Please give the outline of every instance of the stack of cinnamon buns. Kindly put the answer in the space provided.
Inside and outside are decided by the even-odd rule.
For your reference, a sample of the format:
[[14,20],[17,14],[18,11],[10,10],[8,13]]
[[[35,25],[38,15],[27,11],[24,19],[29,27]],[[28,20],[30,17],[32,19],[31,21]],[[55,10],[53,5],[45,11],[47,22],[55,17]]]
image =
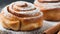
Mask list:
[[[2,24],[4,28],[8,29],[15,30],[15,31],[31,31],[31,30],[34,30],[39,28],[42,27],[43,24],[43,18],[44,18],[45,20],[59,21],[60,20],[60,8],[59,8],[59,4],[60,2],[57,3],[53,3],[51,4],[51,3],[46,3],[42,1],[42,2],[40,2],[41,0],[35,0],[34,5],[32,3],[29,2],[26,2],[26,1],[16,1],[16,2],[14,2],[4,7],[1,12],[0,15],[1,16],[0,19],[1,19]],[[56,6],[56,5],[58,5]],[[58,6],[58,8],[57,7]],[[45,16],[43,17],[43,16]],[[43,13],[42,13],[43,12]]]

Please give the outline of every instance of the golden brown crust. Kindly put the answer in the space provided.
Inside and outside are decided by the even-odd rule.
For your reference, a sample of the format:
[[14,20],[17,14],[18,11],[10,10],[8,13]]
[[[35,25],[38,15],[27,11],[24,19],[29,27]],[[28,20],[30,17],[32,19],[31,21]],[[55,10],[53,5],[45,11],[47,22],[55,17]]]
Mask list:
[[[56,6],[54,5],[48,6],[53,3],[52,3],[49,4],[49,3],[46,3],[44,4],[44,3],[42,3],[37,0],[36,0],[34,4],[35,4],[35,6],[39,7],[43,13],[44,15],[44,18],[45,20],[49,20],[49,21],[60,21],[60,8],[56,7],[59,6],[59,3],[56,4]],[[45,5],[45,4],[47,4]],[[54,7],[52,8],[52,7]]]
[[[2,23],[4,28],[11,29],[16,31],[28,31],[28,30],[33,30],[36,29],[42,26],[43,19],[42,19],[43,18],[43,15],[41,15],[41,12],[38,11],[32,11],[36,9],[31,10],[30,12],[33,12],[29,14],[27,12],[29,12],[28,10],[25,14],[24,13],[23,14],[22,13],[19,13],[19,10],[18,13],[14,11],[13,10],[15,10],[14,8],[12,11],[10,5],[6,7],[5,7],[5,9],[2,10],[2,12],[1,12],[1,17],[0,17],[2,20],[4,22]],[[22,8],[24,7],[27,7],[26,3],[25,5],[24,4]],[[21,7],[19,8],[20,9]],[[25,11],[22,11],[25,12]],[[15,7],[15,8],[17,8]],[[38,12],[36,13],[36,12]],[[19,5],[19,4],[18,4]],[[26,6],[25,6],[26,5]],[[20,12],[21,12],[21,11]],[[35,12],[35,13],[34,13]],[[18,13],[19,13],[19,14]],[[26,14],[27,13],[27,14]]]
[[55,9],[43,10],[42,10],[44,14],[44,18],[47,20],[56,21],[60,21],[60,8],[55,8]]

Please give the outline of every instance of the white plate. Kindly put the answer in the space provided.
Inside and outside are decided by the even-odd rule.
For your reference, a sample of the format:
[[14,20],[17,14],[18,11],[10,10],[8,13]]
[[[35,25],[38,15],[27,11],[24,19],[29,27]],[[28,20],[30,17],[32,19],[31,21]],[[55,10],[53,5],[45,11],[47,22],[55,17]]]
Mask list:
[[0,34],[40,34],[45,30],[57,24],[58,24],[58,22],[54,22],[46,21],[44,19],[43,23],[43,27],[38,30],[27,32],[20,32],[19,30],[19,32],[8,30],[4,29],[0,23]]

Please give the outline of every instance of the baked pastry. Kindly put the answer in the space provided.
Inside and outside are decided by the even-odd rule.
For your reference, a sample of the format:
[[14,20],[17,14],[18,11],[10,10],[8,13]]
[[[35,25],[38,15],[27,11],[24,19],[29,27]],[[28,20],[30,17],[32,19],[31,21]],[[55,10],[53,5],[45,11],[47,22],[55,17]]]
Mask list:
[[9,29],[17,31],[27,31],[34,30],[41,27],[43,22],[43,15],[41,11],[40,13],[40,10],[31,3],[23,1],[17,1],[15,2],[14,2],[8,5],[4,8],[3,7],[1,14],[0,12],[1,17],[0,18],[1,18],[3,27]]
[[40,8],[44,15],[44,19],[46,20],[53,21],[60,21],[60,5],[59,7],[60,2],[56,0],[57,1],[50,0],[52,1],[46,1],[42,0],[44,1],[36,0],[34,3],[36,6]]

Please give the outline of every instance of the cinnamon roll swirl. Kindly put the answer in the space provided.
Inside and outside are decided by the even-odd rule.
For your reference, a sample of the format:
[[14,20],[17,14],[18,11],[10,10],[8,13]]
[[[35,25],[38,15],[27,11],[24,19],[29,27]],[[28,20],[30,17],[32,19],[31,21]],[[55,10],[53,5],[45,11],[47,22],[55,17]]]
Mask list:
[[41,11],[40,13],[40,10],[31,3],[23,1],[18,1],[14,2],[10,4],[3,8],[1,14],[0,12],[1,17],[0,18],[1,18],[3,27],[9,29],[17,31],[27,31],[34,30],[41,27],[43,22],[43,15]]
[[40,8],[44,15],[44,19],[46,20],[53,21],[60,21],[60,1],[58,0],[53,0],[55,1],[51,0],[41,0],[43,1],[39,0],[35,0],[34,4],[38,7]]

